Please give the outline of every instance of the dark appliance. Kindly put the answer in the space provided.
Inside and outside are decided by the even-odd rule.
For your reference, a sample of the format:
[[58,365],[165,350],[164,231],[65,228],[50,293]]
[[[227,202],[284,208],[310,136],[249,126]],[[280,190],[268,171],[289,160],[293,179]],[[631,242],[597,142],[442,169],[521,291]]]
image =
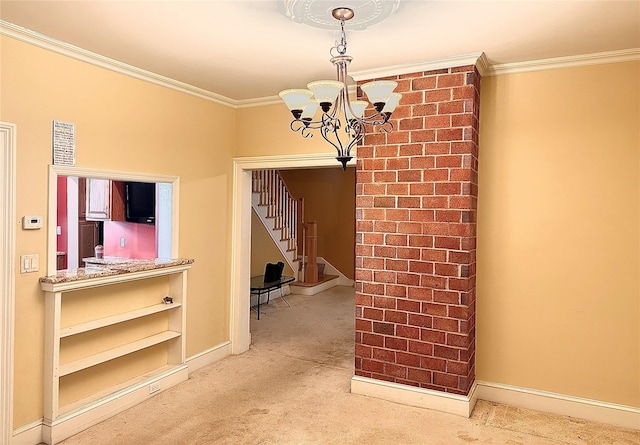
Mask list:
[[147,224],[151,225],[155,225],[156,195],[156,184],[143,182],[125,182],[125,212],[126,221],[130,222]]

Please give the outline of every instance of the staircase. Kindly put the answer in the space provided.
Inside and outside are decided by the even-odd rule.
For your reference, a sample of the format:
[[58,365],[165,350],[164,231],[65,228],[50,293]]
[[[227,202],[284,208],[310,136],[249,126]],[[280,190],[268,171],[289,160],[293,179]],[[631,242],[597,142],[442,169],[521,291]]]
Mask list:
[[[298,281],[290,285],[292,293],[308,295],[312,295],[337,285],[353,285],[353,281],[347,278],[321,257],[316,257],[316,248],[304,238],[309,238],[309,233],[315,233],[316,222],[305,222],[304,215],[304,198],[293,198],[284,181],[277,170],[260,170],[252,172],[252,206],[274,243],[278,248],[292,270],[298,271]],[[316,273],[309,272],[310,268],[316,268]],[[314,275],[318,277],[312,279]]]
[[298,238],[299,200],[292,197],[278,171],[274,170],[261,170],[252,172],[252,207],[267,230],[274,243],[278,248],[292,270],[299,271],[299,261],[297,252]]

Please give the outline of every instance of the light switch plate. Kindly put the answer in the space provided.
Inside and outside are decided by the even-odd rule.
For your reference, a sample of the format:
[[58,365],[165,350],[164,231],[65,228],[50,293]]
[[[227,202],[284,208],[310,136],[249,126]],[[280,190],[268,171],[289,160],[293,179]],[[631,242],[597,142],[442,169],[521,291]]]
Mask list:
[[20,255],[20,273],[28,273],[35,272],[39,271],[39,254],[31,254],[27,255]]

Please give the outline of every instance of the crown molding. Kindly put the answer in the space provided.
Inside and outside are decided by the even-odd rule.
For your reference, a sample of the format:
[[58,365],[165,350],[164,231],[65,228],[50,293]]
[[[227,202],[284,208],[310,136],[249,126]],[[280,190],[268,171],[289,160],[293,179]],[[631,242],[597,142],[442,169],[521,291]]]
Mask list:
[[535,60],[529,61],[492,65],[487,68],[486,76],[492,76],[558,69],[592,65],[634,61],[640,60],[640,48],[632,48],[630,49],[595,53],[579,55]]
[[[423,62],[412,64],[390,66],[353,72],[349,74],[356,82],[372,79],[460,66],[475,65],[483,77],[592,65],[632,61],[640,60],[640,48],[630,49],[511,63],[499,64],[491,64],[483,52],[433,59]],[[274,96],[237,100],[160,75],[83,49],[5,21],[0,19],[0,34],[106,69],[207,100],[236,109],[272,105],[281,103],[279,96]]]
[[218,103],[225,106],[236,107],[237,101],[213,92],[203,89],[163,76],[80,48],[2,20],[0,20],[0,35],[4,35],[65,56],[141,80]]
[[486,59],[483,52],[474,53],[455,56],[432,59],[419,63],[390,66],[352,72],[349,74],[355,81],[362,81],[377,78],[387,77],[419,72],[432,71],[447,68],[471,65],[477,65],[479,60],[483,59],[483,68],[486,63]]

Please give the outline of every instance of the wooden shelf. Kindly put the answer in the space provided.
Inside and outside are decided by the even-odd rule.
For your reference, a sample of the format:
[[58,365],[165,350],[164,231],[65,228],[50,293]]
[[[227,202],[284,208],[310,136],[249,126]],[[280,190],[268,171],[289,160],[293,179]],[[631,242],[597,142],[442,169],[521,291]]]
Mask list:
[[141,339],[137,341],[115,348],[64,364],[60,364],[57,375],[60,377],[74,373],[122,356],[153,346],[181,336],[181,332],[171,331],[166,331],[155,335]]
[[120,314],[115,315],[64,328],[60,329],[59,337],[62,338],[67,337],[123,322],[165,311],[173,310],[182,307],[180,303],[167,304],[161,303],[156,305],[151,306]]

